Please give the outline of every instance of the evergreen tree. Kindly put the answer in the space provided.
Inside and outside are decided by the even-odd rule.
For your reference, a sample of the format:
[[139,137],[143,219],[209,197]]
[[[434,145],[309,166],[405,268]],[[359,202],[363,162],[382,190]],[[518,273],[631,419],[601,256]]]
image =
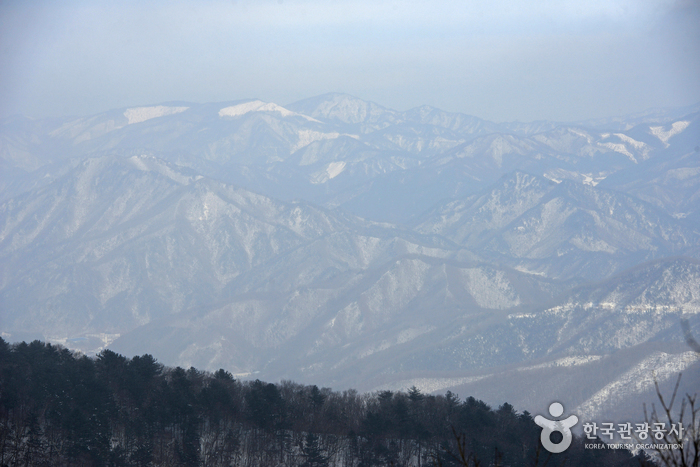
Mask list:
[[303,455],[305,460],[301,467],[329,467],[328,457],[324,456],[319,444],[318,436],[310,432],[306,436],[303,448]]

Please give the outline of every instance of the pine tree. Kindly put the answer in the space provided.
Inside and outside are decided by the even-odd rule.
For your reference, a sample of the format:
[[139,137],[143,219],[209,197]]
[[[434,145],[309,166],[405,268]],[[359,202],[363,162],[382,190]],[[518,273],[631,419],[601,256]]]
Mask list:
[[303,449],[303,454],[306,460],[301,467],[328,467],[329,463],[328,458],[324,456],[321,449],[320,449],[318,437],[309,431],[306,437]]

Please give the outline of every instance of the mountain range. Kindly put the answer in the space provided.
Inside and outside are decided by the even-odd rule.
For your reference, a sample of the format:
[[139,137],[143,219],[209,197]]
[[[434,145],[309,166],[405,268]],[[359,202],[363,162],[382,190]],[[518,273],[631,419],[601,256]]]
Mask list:
[[327,94],[284,106],[255,100],[202,104],[181,102],[114,110],[97,115],[36,120],[17,116],[0,122],[0,332],[7,341],[44,339],[92,354],[106,347],[128,355],[151,353],[168,365],[228,370],[243,378],[290,379],[342,389],[400,389],[414,385],[426,391],[452,391],[537,412],[554,399],[590,418],[631,417],[653,391],[652,369],[664,385],[680,370],[687,388],[698,387],[700,356],[685,344],[680,322],[687,319],[693,334],[700,337],[700,105],[588,122],[495,123],[426,106],[401,112],[343,94]]

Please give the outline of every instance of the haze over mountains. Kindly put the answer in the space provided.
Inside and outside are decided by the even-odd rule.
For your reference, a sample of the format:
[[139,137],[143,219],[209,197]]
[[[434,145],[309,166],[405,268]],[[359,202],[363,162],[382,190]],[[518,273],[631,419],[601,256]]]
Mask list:
[[591,417],[612,415],[608,400],[631,401],[629,411],[654,384],[648,375],[653,368],[662,379],[684,370],[690,388],[700,375],[700,357],[684,345],[679,320],[688,319],[696,336],[700,335],[700,106],[577,124],[548,122],[498,124],[425,106],[400,113],[344,94],[328,94],[283,106],[254,100],[210,104],[174,103],[110,111],[92,117],[36,120],[13,117],[0,125],[0,330],[5,340],[46,339],[91,353],[107,346],[126,355],[150,353],[166,364],[228,371],[268,380],[291,379],[334,387],[448,389],[496,403],[509,402],[532,411],[566,394],[565,405]]

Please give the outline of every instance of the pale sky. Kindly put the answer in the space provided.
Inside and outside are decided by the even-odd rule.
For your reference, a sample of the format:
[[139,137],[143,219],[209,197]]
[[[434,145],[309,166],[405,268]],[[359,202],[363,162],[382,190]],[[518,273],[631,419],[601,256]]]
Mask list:
[[688,105],[700,102],[700,0],[638,0],[572,1],[564,0],[414,1],[286,0],[230,1],[0,1],[0,116],[21,114],[33,117],[91,114],[117,108],[175,101],[206,102],[257,98],[282,105],[328,92],[344,92],[400,111],[426,104],[495,121],[529,121],[541,119],[568,121],[627,114],[651,108]]

